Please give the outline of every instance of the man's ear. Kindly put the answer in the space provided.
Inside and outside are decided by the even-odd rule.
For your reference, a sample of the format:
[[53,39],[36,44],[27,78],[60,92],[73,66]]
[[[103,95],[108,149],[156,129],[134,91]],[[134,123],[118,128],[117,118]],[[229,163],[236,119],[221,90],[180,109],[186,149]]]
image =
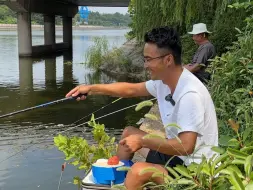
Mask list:
[[171,54],[167,56],[166,57],[166,66],[169,67],[173,64],[173,59],[174,61],[172,54]]

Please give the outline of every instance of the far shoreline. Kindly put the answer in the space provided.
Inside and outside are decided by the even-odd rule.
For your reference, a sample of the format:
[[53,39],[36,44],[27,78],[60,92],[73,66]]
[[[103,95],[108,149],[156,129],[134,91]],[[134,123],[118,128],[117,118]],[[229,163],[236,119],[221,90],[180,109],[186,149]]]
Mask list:
[[[78,26],[72,26],[72,29],[75,30],[104,30],[113,29],[122,30],[129,29],[129,27],[124,27],[106,26],[102,26],[86,25],[80,25]],[[0,24],[0,31],[17,30],[17,24]],[[44,30],[44,25],[32,25],[32,29],[35,30]],[[55,29],[58,30],[62,30],[63,26],[61,25],[55,25]]]

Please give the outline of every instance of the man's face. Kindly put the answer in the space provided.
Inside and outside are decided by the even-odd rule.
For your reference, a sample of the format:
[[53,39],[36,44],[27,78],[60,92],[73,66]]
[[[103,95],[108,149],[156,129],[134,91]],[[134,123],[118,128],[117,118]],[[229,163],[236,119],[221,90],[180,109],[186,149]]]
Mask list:
[[194,34],[192,37],[192,38],[196,44],[199,44],[202,40],[202,34]]
[[160,50],[159,49],[155,44],[150,43],[146,43],[144,47],[144,66],[150,74],[152,80],[163,80],[166,75],[168,75],[167,71],[168,69],[168,60],[171,55]]

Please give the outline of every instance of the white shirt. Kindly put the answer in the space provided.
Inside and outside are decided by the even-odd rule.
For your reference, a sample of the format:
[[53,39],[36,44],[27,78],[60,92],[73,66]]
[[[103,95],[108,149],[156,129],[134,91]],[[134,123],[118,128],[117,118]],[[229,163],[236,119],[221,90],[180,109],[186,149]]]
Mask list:
[[211,146],[218,146],[218,127],[215,109],[213,102],[209,93],[207,89],[191,72],[184,68],[184,69],[180,77],[172,98],[176,102],[174,107],[170,102],[165,100],[165,97],[169,94],[171,94],[171,89],[160,80],[150,80],[146,82],[146,88],[150,94],[157,98],[160,113],[163,124],[165,126],[172,123],[176,123],[181,129],[173,127],[166,127],[166,135],[168,139],[175,138],[180,132],[189,131],[198,133],[195,149],[194,153],[188,156],[179,156],[183,161],[184,159],[186,165],[188,165],[192,162],[200,163],[202,154],[209,158],[210,158],[216,153],[211,150]]

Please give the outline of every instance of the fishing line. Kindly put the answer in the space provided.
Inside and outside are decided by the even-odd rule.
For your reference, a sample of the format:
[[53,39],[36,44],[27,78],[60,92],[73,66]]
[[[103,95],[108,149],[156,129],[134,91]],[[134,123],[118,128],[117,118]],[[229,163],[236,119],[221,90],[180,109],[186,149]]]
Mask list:
[[[139,103],[132,105],[110,113],[104,115],[97,118],[94,118],[95,121],[103,118],[116,113],[126,110],[133,107],[137,106]],[[30,148],[35,145],[35,144],[31,144],[31,145],[24,148],[12,155],[0,161],[0,164],[7,160],[8,160],[13,157],[14,157],[20,153]],[[85,122],[76,126],[69,128],[63,131],[59,132],[55,134],[52,135],[55,136],[66,132],[74,129],[84,125],[90,122],[88,121],[86,122]],[[37,143],[36,144],[40,144],[41,143],[48,138],[49,138],[48,136],[46,137]],[[152,98],[154,99],[150,99],[149,101],[155,100],[157,98]],[[115,99],[114,104],[116,101]],[[53,131],[54,132],[57,130]],[[111,102],[110,104],[112,104]]]
[[[1,161],[0,160],[0,164],[5,161],[13,157],[34,146],[35,145],[43,143],[43,142],[49,138],[47,135],[46,137],[41,140],[38,142],[34,144],[32,144],[24,148],[12,155]],[[117,99],[103,107],[93,112],[82,118],[71,124],[70,125],[74,124],[84,119],[93,114],[118,101],[123,98],[119,98]],[[14,114],[19,113],[21,113],[27,110],[31,110],[38,107],[40,106],[35,106],[35,107],[30,108],[16,112],[15,112],[8,114],[4,115],[4,117],[11,115],[14,113]],[[76,128],[82,125],[84,125],[88,123],[89,122],[86,122],[82,124],[75,127]],[[56,100],[58,101],[53,101],[56,102],[63,102],[60,100]],[[53,133],[54,133],[58,130],[57,129],[52,132]],[[42,105],[44,106],[46,104],[43,104],[41,105],[40,105],[42,108]],[[57,135],[59,134],[55,134],[53,136]],[[50,104],[53,104],[51,101]],[[62,133],[65,131],[61,132]],[[67,129],[66,131],[68,131]],[[65,98],[64,99],[65,101]]]
[[119,98],[102,107],[89,114],[78,120],[68,125],[70,125],[75,124],[85,119],[93,114],[94,114],[103,109],[117,102],[123,98]]
[[[139,103],[132,105],[121,109],[110,113],[104,115],[94,119],[94,120],[98,120],[113,114],[120,112],[133,107],[137,106]],[[73,129],[77,128],[90,122],[88,121],[86,122],[85,122],[76,126],[69,128],[68,129],[58,133],[58,134],[55,135],[61,134]],[[157,98],[152,98],[154,99],[150,99],[149,101],[155,100]]]
[[75,124],[85,119],[95,113],[96,113],[101,110],[109,106],[122,99],[123,98],[119,98],[115,100],[105,106],[104,106],[99,109],[98,109],[95,111],[80,119],[72,123],[73,124]]

